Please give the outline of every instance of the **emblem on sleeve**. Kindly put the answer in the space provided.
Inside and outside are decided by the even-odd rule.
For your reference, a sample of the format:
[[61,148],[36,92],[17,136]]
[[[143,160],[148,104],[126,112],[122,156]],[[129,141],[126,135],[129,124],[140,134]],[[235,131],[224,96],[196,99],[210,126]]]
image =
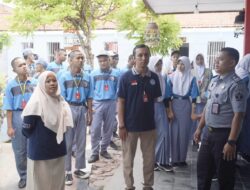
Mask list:
[[235,97],[236,101],[241,101],[243,98],[243,94],[240,92],[239,92],[235,94]]
[[151,79],[150,82],[151,85],[155,85],[156,83],[157,82],[153,79]]

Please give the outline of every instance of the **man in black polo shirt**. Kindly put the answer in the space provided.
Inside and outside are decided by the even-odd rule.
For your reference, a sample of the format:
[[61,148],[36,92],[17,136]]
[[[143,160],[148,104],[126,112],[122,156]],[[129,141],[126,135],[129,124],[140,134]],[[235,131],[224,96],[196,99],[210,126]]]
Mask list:
[[156,135],[154,119],[154,100],[161,95],[160,83],[156,74],[150,71],[147,66],[149,62],[150,54],[150,50],[145,44],[135,46],[133,51],[133,55],[135,63],[134,67],[123,75],[120,80],[118,95],[118,112],[119,134],[122,141],[123,157],[123,167],[126,186],[126,190],[131,190],[135,189],[133,175],[133,163],[137,145],[138,138],[140,138],[143,161],[144,190],[151,190],[154,182],[154,165],[155,151]]

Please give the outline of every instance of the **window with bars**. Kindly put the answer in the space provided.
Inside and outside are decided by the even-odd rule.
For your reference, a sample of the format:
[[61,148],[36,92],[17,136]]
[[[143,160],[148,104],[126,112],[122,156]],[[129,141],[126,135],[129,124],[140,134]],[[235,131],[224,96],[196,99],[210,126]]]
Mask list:
[[105,42],[104,46],[104,50],[107,51],[112,51],[116,53],[118,53],[118,42]]
[[209,67],[210,69],[214,69],[214,62],[217,55],[220,50],[225,47],[225,41],[216,41],[214,42],[208,42],[207,51],[207,63],[209,63]]
[[27,48],[34,48],[34,46],[33,42],[22,42],[22,48],[23,50]]
[[60,49],[60,43],[58,42],[49,42],[48,45],[48,58],[49,62],[55,61],[54,60],[54,55],[55,51]]

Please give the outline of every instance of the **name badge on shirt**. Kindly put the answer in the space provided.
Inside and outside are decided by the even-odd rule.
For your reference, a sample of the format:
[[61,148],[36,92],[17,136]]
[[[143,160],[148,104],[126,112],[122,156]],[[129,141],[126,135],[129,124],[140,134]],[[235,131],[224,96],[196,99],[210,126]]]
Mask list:
[[22,110],[23,109],[24,109],[27,103],[27,102],[23,99],[21,103]]
[[80,97],[80,92],[78,90],[75,94],[75,98],[78,100],[79,100],[81,96]]
[[136,80],[132,80],[131,83],[132,86],[136,86],[138,84]]
[[109,90],[109,87],[106,83],[104,86],[104,90],[107,91]]
[[212,106],[212,114],[218,115],[220,111],[220,104],[216,103],[213,103]]

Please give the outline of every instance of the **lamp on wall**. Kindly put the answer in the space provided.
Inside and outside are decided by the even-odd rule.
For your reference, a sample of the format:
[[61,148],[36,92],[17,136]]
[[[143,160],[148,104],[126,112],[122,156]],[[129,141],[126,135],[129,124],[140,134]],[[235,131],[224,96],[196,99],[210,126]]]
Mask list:
[[157,24],[155,22],[151,21],[152,22],[149,22],[145,29],[144,38],[145,44],[149,46],[150,47],[157,47],[159,45],[160,39],[160,35],[159,28]]

